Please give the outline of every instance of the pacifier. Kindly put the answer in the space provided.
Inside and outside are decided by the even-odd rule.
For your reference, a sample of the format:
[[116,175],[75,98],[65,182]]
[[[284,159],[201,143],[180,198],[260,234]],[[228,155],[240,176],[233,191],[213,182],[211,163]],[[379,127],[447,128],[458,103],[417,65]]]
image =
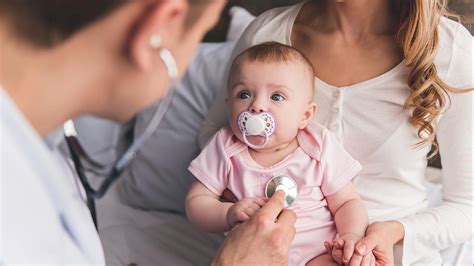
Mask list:
[[[238,120],[238,126],[243,136],[244,142],[250,147],[254,149],[258,149],[264,147],[268,142],[270,136],[274,133],[275,129],[275,121],[272,115],[268,112],[264,112],[255,114],[247,111],[244,111],[239,115]],[[249,142],[247,138],[249,136],[260,136],[265,138],[264,143],[260,145],[255,145]]]

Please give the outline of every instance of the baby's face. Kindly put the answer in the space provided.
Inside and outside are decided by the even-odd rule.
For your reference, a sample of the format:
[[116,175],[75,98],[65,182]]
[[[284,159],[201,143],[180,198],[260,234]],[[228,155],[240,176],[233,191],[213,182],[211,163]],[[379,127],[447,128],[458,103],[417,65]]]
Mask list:
[[[227,102],[230,113],[230,123],[233,133],[242,141],[244,140],[237,124],[238,118],[241,112],[246,111],[253,113],[270,112],[275,119],[275,132],[270,137],[267,145],[262,149],[268,149],[277,148],[290,142],[295,138],[299,130],[304,128],[312,117],[315,111],[315,106],[312,102],[312,85],[311,80],[313,76],[301,62],[275,62],[271,63],[257,62],[248,62],[244,61],[236,70],[229,83],[230,87],[227,98]],[[260,145],[265,141],[263,137],[254,136],[247,139],[253,144]]]

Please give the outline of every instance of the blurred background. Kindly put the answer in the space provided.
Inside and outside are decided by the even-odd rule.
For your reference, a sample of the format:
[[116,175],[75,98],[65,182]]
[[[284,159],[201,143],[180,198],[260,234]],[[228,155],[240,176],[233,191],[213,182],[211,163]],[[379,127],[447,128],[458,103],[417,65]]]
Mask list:
[[[301,0],[229,0],[227,5],[221,17],[219,24],[206,36],[205,41],[210,42],[216,42],[225,41],[225,36],[230,22],[229,9],[233,6],[242,6],[254,15],[258,15],[267,10],[275,7],[291,5],[303,1]],[[474,0],[448,0],[448,3],[450,11],[461,16],[461,21],[470,31],[473,35],[474,15]]]

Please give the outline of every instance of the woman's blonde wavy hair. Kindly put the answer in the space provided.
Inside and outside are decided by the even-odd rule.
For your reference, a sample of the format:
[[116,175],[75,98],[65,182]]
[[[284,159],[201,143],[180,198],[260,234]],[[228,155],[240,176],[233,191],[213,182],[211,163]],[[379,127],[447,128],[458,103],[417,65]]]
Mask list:
[[435,156],[439,151],[438,144],[435,137],[437,128],[437,118],[447,107],[449,97],[448,92],[458,93],[473,90],[471,89],[459,89],[450,86],[439,78],[434,61],[439,42],[438,25],[442,16],[454,18],[459,21],[459,17],[448,12],[446,0],[396,0],[396,7],[400,15],[401,23],[398,34],[398,40],[403,50],[405,63],[411,70],[408,80],[408,84],[412,92],[405,101],[404,108],[413,108],[412,116],[409,120],[412,125],[418,129],[417,134],[420,140],[417,144],[418,147],[430,143],[434,146],[428,158]]

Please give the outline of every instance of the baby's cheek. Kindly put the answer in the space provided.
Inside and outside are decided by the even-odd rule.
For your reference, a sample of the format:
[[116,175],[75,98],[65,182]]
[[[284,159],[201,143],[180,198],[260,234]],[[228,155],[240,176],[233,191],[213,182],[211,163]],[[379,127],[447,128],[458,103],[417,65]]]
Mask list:
[[230,127],[232,132],[239,140],[243,142],[242,132],[241,134],[240,130],[236,122],[232,123],[232,121],[230,121]]
[[278,139],[283,142],[285,142],[291,140],[297,136],[298,132],[299,124],[296,120],[288,118],[285,119],[285,120],[277,122],[278,123],[276,127],[275,133],[278,135]]

